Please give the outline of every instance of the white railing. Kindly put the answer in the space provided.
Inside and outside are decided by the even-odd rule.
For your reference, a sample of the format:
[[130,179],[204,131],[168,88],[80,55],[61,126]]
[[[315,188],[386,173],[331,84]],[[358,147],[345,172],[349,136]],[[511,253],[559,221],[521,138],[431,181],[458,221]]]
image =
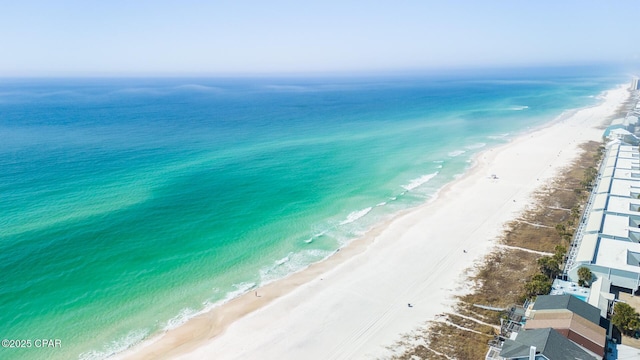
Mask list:
[[581,244],[584,234],[584,230],[586,226],[588,218],[592,210],[596,192],[602,179],[603,169],[606,163],[605,159],[609,156],[610,148],[608,148],[603,157],[602,157],[597,176],[593,186],[581,218],[579,225],[574,234],[570,247],[569,255],[564,267],[563,274],[564,276],[568,275],[568,272],[573,268],[577,254]]

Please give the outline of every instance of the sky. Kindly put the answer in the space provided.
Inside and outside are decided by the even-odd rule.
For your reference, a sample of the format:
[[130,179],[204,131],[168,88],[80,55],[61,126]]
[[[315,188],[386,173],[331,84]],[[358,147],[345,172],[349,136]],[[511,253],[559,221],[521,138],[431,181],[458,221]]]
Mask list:
[[640,0],[599,1],[591,0],[490,0],[482,1],[440,0],[353,1],[349,0],[298,1],[148,0],[48,0],[0,0],[0,76],[207,75],[338,72],[366,72],[449,68],[588,64],[614,62],[627,64],[640,62]]

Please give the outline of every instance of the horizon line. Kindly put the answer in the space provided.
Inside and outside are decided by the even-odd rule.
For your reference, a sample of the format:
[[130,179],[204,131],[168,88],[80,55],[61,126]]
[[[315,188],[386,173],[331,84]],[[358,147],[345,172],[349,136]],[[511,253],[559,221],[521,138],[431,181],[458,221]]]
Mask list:
[[418,75],[450,75],[454,72],[508,72],[516,70],[553,69],[582,69],[602,67],[623,68],[639,67],[625,62],[585,62],[583,63],[556,63],[534,64],[488,65],[447,66],[414,68],[395,68],[360,70],[320,70],[298,71],[241,71],[219,72],[204,71],[200,72],[191,71],[169,71],[147,72],[124,71],[120,72],[54,72],[46,73],[0,74],[0,79],[45,79],[68,78],[80,79],[105,78],[211,78],[258,78],[281,77],[349,77],[379,76]]

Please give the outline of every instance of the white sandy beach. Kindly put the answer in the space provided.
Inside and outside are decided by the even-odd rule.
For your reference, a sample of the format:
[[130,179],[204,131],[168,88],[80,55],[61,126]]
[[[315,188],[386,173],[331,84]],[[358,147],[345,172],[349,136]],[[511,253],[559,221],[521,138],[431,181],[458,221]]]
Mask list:
[[151,343],[135,348],[121,356],[126,358],[235,359],[356,359],[383,358],[390,353],[384,348],[400,339],[401,334],[409,332],[447,310],[453,303],[453,296],[465,290],[465,271],[491,251],[505,223],[519,215],[530,204],[533,192],[556,176],[560,169],[571,163],[580,152],[579,145],[590,140],[600,141],[603,131],[597,128],[629,97],[626,88],[621,87],[607,92],[600,106],[580,110],[544,128],[533,131],[503,146],[485,151],[477,158],[473,169],[441,191],[437,199],[404,214],[343,249],[331,258],[306,270],[258,290],[258,296],[252,292],[164,334]]

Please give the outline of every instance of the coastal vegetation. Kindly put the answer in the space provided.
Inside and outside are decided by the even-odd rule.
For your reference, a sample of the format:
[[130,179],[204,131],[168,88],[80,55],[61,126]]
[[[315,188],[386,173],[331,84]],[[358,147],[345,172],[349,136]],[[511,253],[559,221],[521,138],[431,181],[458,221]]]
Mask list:
[[625,303],[617,302],[614,308],[614,312],[611,321],[621,332],[623,334],[629,336],[633,336],[636,331],[640,330],[640,314],[637,313],[634,308],[629,305]]
[[541,272],[543,274],[550,280],[554,279],[557,276],[561,273],[560,267],[560,263],[556,259],[554,255],[554,257],[548,256],[544,256],[539,258],[537,262]]
[[538,295],[543,295],[549,293],[552,287],[552,281],[546,276],[542,274],[535,274],[525,285],[525,292],[527,297],[534,297]]
[[593,275],[590,269],[586,267],[583,267],[579,268],[577,273],[579,278],[579,285],[582,286],[590,286],[591,281],[593,277]]
[[487,351],[487,344],[499,330],[500,320],[506,312],[488,310],[475,305],[483,305],[505,309],[537,295],[550,293],[553,278],[562,273],[567,251],[587,199],[597,176],[597,166],[603,155],[602,143],[590,142],[582,146],[583,154],[557,178],[536,194],[536,200],[522,216],[507,225],[499,241],[498,250],[487,256],[484,262],[469,270],[470,277],[474,285],[469,293],[458,298],[453,312],[443,314],[422,328],[408,335],[395,347],[396,359],[483,359]]

